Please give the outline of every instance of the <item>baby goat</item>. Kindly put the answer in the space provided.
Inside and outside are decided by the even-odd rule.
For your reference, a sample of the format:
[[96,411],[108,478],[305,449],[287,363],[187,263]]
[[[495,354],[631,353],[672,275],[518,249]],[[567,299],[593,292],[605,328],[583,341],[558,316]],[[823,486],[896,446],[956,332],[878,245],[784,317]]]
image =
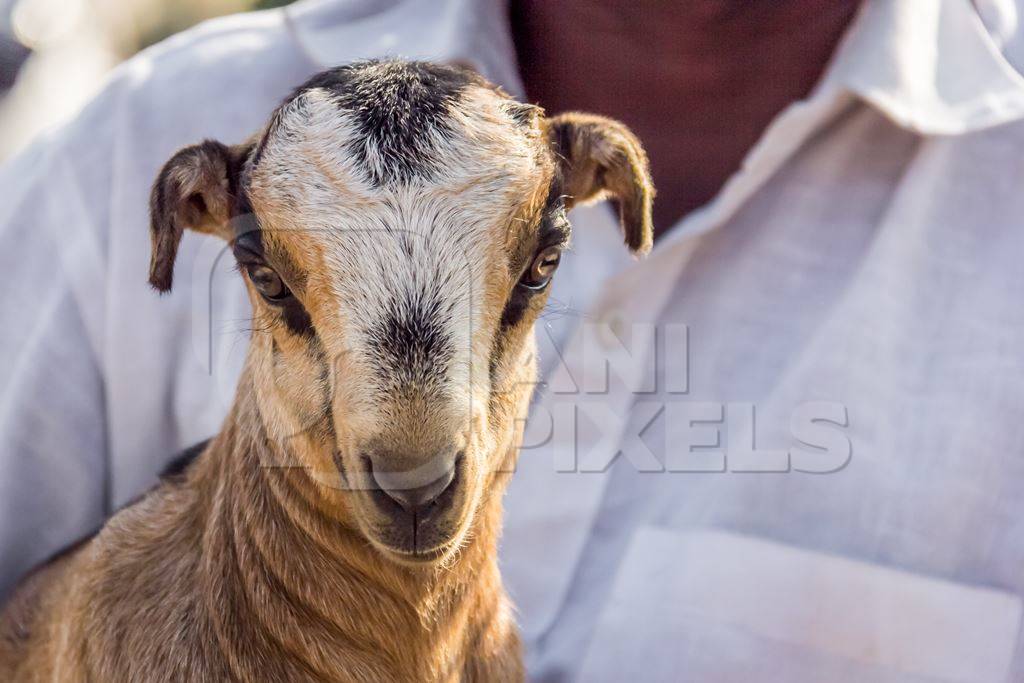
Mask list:
[[570,233],[565,211],[576,204],[609,196],[616,200],[627,246],[640,254],[651,247],[651,188],[644,151],[623,124],[575,112],[547,119],[538,108],[518,103],[471,71],[421,62],[360,62],[317,75],[287,98],[261,133],[238,147],[209,141],[181,150],[166,163],[153,187],[151,284],[161,291],[170,290],[176,252],[185,227],[227,239],[247,283],[256,324],[234,403],[221,430],[194,462],[109,520],[96,536],[33,572],[20,586],[0,617],[0,680],[120,681],[510,681],[523,677],[516,628],[495,560],[503,490],[514,463],[535,372],[532,328]]

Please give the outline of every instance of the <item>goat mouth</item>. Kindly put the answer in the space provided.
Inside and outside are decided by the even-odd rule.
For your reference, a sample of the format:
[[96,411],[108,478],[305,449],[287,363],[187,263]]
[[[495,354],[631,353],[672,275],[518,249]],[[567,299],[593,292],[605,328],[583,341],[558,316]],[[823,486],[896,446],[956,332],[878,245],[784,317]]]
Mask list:
[[459,530],[464,524],[463,520],[438,521],[430,520],[423,522],[410,520],[395,520],[397,521],[374,529],[367,534],[372,544],[387,557],[402,564],[421,565],[436,563],[451,554],[454,548],[460,545],[461,534]]
[[426,565],[433,564],[445,557],[449,552],[452,544],[447,544],[431,550],[423,550],[409,551],[387,547],[386,552],[399,563],[415,565]]
[[459,530],[463,525],[462,512],[458,499],[463,495],[460,491],[463,477],[461,471],[457,470],[450,486],[433,502],[426,508],[412,513],[392,510],[387,528],[378,530],[378,539],[396,560],[408,563],[433,563],[450,554],[459,541]]
[[400,562],[416,564],[434,563],[449,555],[461,544],[462,530],[468,520],[461,519],[429,519],[423,522],[410,520],[399,521],[377,531],[374,535],[375,542],[387,555]]

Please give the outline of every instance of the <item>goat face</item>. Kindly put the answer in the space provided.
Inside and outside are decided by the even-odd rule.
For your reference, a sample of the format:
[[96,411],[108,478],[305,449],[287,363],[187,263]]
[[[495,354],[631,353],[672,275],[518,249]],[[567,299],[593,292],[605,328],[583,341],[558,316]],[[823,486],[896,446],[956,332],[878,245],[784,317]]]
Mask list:
[[151,282],[159,289],[169,289],[175,251],[184,226],[228,238],[247,281],[256,318],[249,362],[261,417],[269,436],[313,476],[328,508],[342,511],[387,557],[409,563],[435,563],[454,553],[470,531],[481,507],[497,494],[514,463],[516,444],[534,378],[532,325],[545,301],[548,284],[571,233],[564,213],[575,204],[609,195],[617,200],[627,244],[637,253],[649,249],[651,187],[643,151],[624,125],[579,113],[546,119],[538,108],[518,103],[470,71],[420,62],[362,62],[317,75],[281,105],[261,135],[235,148],[208,141],[181,151],[166,164],[153,189]]

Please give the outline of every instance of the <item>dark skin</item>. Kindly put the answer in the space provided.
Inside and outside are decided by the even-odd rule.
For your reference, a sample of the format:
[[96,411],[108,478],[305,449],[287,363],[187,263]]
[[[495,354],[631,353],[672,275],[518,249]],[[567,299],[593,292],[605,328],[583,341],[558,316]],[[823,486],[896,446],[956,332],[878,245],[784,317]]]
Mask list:
[[543,106],[550,114],[573,110],[596,112],[623,121],[637,134],[648,152],[658,197],[653,209],[657,236],[687,214],[712,199],[775,117],[784,107],[806,96],[816,85],[862,0],[512,0],[511,11],[512,31],[528,99]]

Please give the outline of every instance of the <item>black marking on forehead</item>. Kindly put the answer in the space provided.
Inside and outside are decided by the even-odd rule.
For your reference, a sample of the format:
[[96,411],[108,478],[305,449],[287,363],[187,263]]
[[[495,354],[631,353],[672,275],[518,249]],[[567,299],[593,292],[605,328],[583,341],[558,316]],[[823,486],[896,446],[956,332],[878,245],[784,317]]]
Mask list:
[[368,346],[377,363],[378,375],[390,390],[410,388],[425,389],[438,389],[442,383],[454,354],[453,344],[443,325],[450,314],[437,298],[420,298],[420,300],[405,302],[403,306],[395,302],[390,309],[368,333]]
[[[444,139],[452,135],[451,110],[469,85],[486,85],[479,75],[468,69],[417,61],[390,60],[384,61],[372,60],[359,62],[329,70],[316,75],[296,90],[289,102],[310,90],[320,88],[330,92],[339,106],[357,126],[358,137],[349,143],[350,151],[376,186],[384,186],[408,183],[418,178],[428,180],[437,172],[435,142],[437,137]],[[377,163],[370,163],[372,149]]]

